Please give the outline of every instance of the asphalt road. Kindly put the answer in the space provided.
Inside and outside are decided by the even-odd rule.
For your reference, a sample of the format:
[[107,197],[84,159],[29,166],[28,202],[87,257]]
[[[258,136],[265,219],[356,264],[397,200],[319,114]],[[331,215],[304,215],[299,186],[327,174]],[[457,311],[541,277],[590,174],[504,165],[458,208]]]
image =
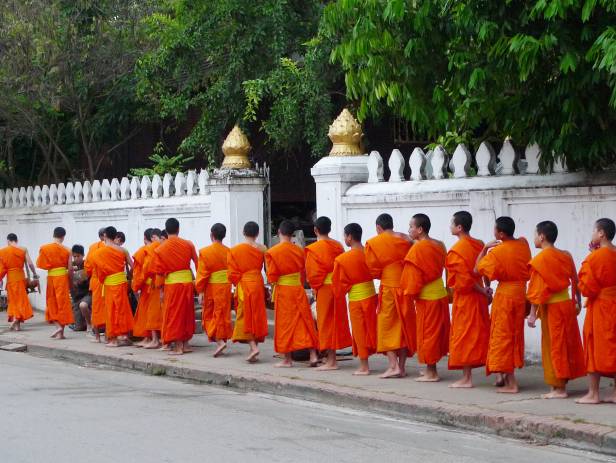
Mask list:
[[75,462],[196,462],[378,462],[508,462],[531,461],[570,462],[616,462],[609,457],[552,446],[535,446],[521,442],[448,429],[339,408],[255,393],[245,393],[121,371],[81,367],[19,353],[0,352],[0,463]]

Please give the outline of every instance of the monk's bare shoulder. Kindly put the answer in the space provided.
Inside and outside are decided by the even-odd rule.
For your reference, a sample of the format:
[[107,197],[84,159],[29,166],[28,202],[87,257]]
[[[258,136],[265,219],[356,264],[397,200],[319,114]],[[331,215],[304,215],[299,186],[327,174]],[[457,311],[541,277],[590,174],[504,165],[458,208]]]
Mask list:
[[431,239],[433,242],[441,247],[443,251],[447,252],[447,250],[446,245],[442,241],[431,238]]
[[264,245],[256,242],[255,247],[258,249],[262,252],[266,252],[268,250],[267,246]]
[[409,243],[411,243],[413,242],[409,235],[406,233],[398,232],[394,232],[393,235],[399,238],[403,239]]

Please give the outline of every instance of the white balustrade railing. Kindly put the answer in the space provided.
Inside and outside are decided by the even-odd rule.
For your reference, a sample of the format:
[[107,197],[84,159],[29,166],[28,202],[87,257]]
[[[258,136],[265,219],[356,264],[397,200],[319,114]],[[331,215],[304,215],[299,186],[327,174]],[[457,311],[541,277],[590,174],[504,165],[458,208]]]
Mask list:
[[[119,201],[205,195],[209,194],[209,172],[203,168],[200,172],[193,170],[178,173],[174,175],[166,174],[162,178],[158,175],[116,179],[118,178],[79,182],[71,182],[48,185],[40,185],[0,190],[0,209],[15,208],[36,208],[57,205],[68,205],[106,201]],[[257,171],[262,175],[261,169]]]
[[[464,178],[475,176],[485,177],[490,176],[537,174],[539,170],[540,151],[537,145],[530,145],[525,148],[525,159],[521,161],[519,151],[515,149],[510,139],[506,138],[497,157],[495,150],[487,140],[481,143],[474,156],[464,144],[458,144],[451,157],[440,144],[426,153],[420,148],[414,148],[407,162],[410,169],[410,179],[405,178],[404,172],[407,164],[403,155],[398,149],[394,149],[389,158],[388,164],[390,175],[387,181],[392,182],[431,180],[431,179]],[[368,176],[368,183],[377,183],[386,181],[383,174],[383,159],[378,151],[372,151],[367,162]],[[563,173],[568,171],[563,158],[558,158],[552,166],[552,173]]]

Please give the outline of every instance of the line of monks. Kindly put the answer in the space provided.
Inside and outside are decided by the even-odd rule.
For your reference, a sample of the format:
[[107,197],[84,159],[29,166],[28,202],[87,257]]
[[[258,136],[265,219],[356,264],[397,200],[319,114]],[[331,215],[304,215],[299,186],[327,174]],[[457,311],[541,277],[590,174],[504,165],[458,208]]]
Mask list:
[[[552,389],[544,398],[566,398],[568,381],[588,374],[589,390],[577,403],[598,404],[600,377],[616,378],[616,247],[612,244],[616,231],[615,222],[606,218],[594,222],[589,254],[577,273],[571,254],[555,247],[558,231],[553,221],[537,223],[533,246],[542,250],[533,259],[526,238],[514,236],[515,222],[509,217],[496,218],[493,241],[486,244],[470,236],[473,216],[464,210],[453,214],[450,230],[459,239],[450,250],[429,235],[432,222],[424,213],[412,216],[408,233],[396,233],[391,215],[382,213],[376,220],[376,236],[362,244],[362,227],[352,222],[343,229],[347,252],[339,242],[329,237],[332,221],[322,216],[314,224],[317,241],[303,249],[291,241],[296,228],[290,221],[282,221],[277,232],[281,242],[269,249],[258,243],[259,226],[249,221],[242,230],[246,241],[229,249],[223,243],[227,229],[220,223],[211,227],[211,245],[197,253],[192,243],[179,237],[179,221],[168,218],[164,231],[147,229],[143,246],[131,257],[117,241],[118,232],[113,226],[100,230],[100,240],[90,247],[85,264],[92,293],[91,325],[95,342],[101,342],[100,332],[104,326],[107,346],[129,345],[131,337],[142,338],[138,346],[164,349],[177,356],[192,351],[188,343],[195,331],[195,290],[203,307],[203,326],[210,340],[217,343],[214,357],[224,354],[228,340],[249,344],[248,363],[258,362],[260,345],[268,334],[263,268],[271,286],[275,313],[274,349],[283,359],[275,367],[292,367],[292,352],[308,350],[311,366],[323,371],[338,369],[335,351],[351,347],[360,364],[354,375],[370,375],[369,356],[379,353],[387,356],[388,366],[381,378],[406,377],[406,360],[414,354],[425,368],[416,381],[439,382],[437,363],[448,354],[448,369],[462,370],[462,378],[449,386],[457,388],[473,387],[472,369],[485,366],[487,374],[497,373],[497,392],[518,393],[515,370],[524,366],[524,323],[534,328],[537,317],[541,319],[542,353],[545,381]],[[35,266],[47,271],[46,320],[56,327],[51,337],[63,340],[65,326],[73,321],[69,289],[72,268],[70,250],[63,245],[65,229],[55,228],[52,243],[42,246]],[[36,271],[26,249],[18,246],[16,236],[10,234],[9,246],[0,250],[0,278],[8,277],[9,317],[15,330],[33,314],[26,292],[24,264]],[[132,268],[131,287],[140,297],[134,318],[129,304],[127,270]],[[308,283],[316,295],[316,324],[303,284]],[[584,295],[587,299],[582,342],[577,320]],[[602,401],[616,403],[616,386]],[[323,363],[319,366],[318,350],[325,354]],[[492,281],[499,282],[495,292],[489,287]],[[233,306],[237,315],[233,326],[231,315]],[[380,280],[378,293],[373,279]],[[190,263],[197,269],[195,279]]]

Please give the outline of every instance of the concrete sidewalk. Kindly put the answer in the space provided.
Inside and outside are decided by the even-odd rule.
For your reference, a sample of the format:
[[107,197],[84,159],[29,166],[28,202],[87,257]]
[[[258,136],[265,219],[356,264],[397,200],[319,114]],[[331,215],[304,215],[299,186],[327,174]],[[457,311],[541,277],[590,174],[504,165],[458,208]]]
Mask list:
[[[382,380],[377,374],[385,370],[386,362],[384,356],[373,356],[370,361],[374,374],[368,377],[353,377],[352,373],[358,365],[352,357],[342,357],[339,371],[319,372],[298,361],[292,369],[277,369],[272,367],[276,360],[270,339],[261,348],[260,363],[248,365],[244,360],[248,346],[236,344],[230,345],[225,356],[217,359],[211,358],[216,346],[208,343],[205,335],[196,335],[191,342],[196,352],[180,357],[173,357],[164,352],[127,347],[114,349],[89,342],[85,335],[67,330],[67,340],[58,341],[48,338],[53,329],[45,323],[39,313],[25,325],[25,332],[9,332],[4,320],[0,326],[0,344],[24,343],[30,353],[90,365],[100,364],[217,385],[305,399],[365,410],[376,411],[398,417],[501,435],[563,445],[616,455],[616,404],[585,406],[575,404],[574,398],[582,395],[586,387],[586,379],[574,381],[569,387],[572,398],[565,400],[543,400],[539,396],[546,391],[542,369],[533,366],[522,369],[518,375],[522,393],[515,395],[497,394],[491,384],[494,378],[486,378],[483,370],[475,370],[476,388],[468,390],[447,388],[461,373],[447,370],[445,361],[438,367],[443,380],[439,383],[419,383],[412,380],[419,369],[414,358],[409,361],[409,378]],[[604,379],[603,395],[612,384]]]

